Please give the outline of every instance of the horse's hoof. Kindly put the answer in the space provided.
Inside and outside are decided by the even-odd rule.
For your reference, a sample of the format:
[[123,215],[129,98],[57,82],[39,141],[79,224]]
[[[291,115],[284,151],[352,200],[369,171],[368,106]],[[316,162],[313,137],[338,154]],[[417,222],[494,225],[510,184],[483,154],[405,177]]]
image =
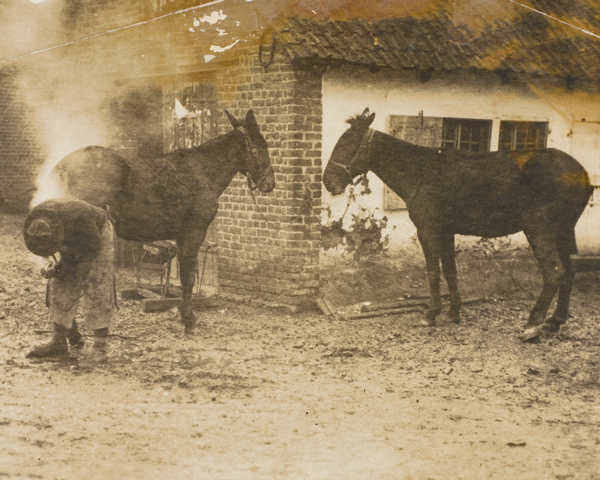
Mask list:
[[461,318],[459,314],[455,314],[457,315],[449,315],[449,319],[455,324],[460,324],[461,322]]
[[419,325],[425,327],[432,327],[436,326],[436,322],[435,318],[433,319],[424,319],[420,320]]
[[184,327],[184,334],[191,335],[193,335],[197,333],[197,327],[196,323],[192,323],[190,324],[186,324]]
[[523,333],[521,335],[521,340],[524,342],[530,341],[536,338],[542,333],[544,325],[540,325],[533,325],[528,327],[524,329]]
[[562,324],[554,321],[548,321],[542,325],[543,330],[546,332],[555,333],[559,331]]
[[180,321],[185,327],[189,326],[193,326],[196,324],[197,320],[196,316],[192,314],[191,315],[187,314],[181,314],[180,317]]

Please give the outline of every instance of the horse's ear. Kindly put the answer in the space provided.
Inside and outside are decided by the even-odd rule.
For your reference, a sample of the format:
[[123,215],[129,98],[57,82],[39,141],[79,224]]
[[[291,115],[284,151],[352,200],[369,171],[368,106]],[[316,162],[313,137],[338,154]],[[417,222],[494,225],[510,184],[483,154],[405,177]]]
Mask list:
[[225,110],[225,113],[230,123],[233,127],[233,128],[237,128],[241,126],[242,126],[242,122],[241,122],[232,115],[229,111]]
[[367,107],[361,114],[345,121],[353,127],[357,127],[368,128],[373,121],[375,117],[375,113],[369,114],[369,108]]
[[249,110],[246,115],[245,121],[246,125],[246,126],[253,125],[257,125],[257,123],[253,110]]
[[361,115],[355,118],[350,119],[347,121],[352,127],[364,129],[369,128],[373,121],[375,117],[375,113],[369,114],[371,115],[365,115],[366,112],[368,114],[368,108]]

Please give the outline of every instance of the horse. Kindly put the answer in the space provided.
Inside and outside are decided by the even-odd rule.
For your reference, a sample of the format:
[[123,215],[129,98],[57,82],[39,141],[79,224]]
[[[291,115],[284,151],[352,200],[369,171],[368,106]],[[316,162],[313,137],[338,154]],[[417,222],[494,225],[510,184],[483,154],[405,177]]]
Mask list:
[[217,214],[219,197],[238,172],[247,176],[249,189],[268,193],[275,188],[275,177],[270,161],[267,143],[261,134],[254,113],[250,109],[243,122],[225,111],[233,130],[194,148],[177,150],[151,158],[138,158],[126,160],[113,150],[97,146],[89,146],[68,154],[52,170],[50,178],[69,196],[106,208],[114,225],[117,236],[122,239],[143,242],[163,240],[175,240],[180,267],[180,276],[183,294],[178,310],[186,333],[192,333],[196,324],[191,302],[197,264],[197,256],[209,226]]
[[[449,319],[460,324],[461,299],[458,288],[455,248],[455,234],[488,237],[499,237],[523,231],[541,268],[543,287],[520,337],[524,341],[532,340],[545,331],[556,332],[567,321],[571,291],[575,274],[570,254],[576,253],[575,226],[593,191],[587,172],[574,158],[557,149],[536,149],[477,153],[460,150],[418,146],[369,128],[376,115],[367,108],[362,114],[348,120],[350,127],[338,140],[323,174],[324,185],[331,194],[338,195],[358,176],[371,171],[405,201],[410,218],[417,230],[417,235],[425,257],[431,302],[425,313],[424,324],[434,326],[442,308],[440,292],[440,258],[450,297]],[[557,290],[558,296],[556,310],[547,321],[546,315]]]

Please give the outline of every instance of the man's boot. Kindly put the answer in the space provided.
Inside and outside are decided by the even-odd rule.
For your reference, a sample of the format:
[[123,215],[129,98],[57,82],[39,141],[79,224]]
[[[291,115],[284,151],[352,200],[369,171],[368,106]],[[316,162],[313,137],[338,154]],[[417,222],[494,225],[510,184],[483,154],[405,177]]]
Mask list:
[[67,330],[67,338],[70,354],[74,357],[78,357],[84,346],[85,342],[82,334],[78,331],[78,327],[75,319],[71,328]]
[[39,358],[60,356],[64,355],[68,355],[67,334],[67,328],[53,322],[54,333],[51,341],[47,343],[36,346],[25,356],[28,358]]
[[108,332],[108,328],[104,328],[102,329],[98,329],[93,331],[93,335],[94,341],[92,348],[91,355],[85,361],[81,363],[82,365],[93,366],[101,363],[105,363],[108,361],[107,344]]

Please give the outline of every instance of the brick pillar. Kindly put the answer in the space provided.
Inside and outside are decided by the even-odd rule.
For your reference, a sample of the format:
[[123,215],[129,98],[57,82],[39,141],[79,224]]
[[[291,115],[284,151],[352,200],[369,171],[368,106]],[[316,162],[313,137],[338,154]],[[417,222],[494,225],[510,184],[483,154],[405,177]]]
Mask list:
[[[308,69],[295,69],[286,53],[277,53],[266,68],[262,65],[255,48],[249,47],[225,68],[218,71],[216,81],[221,113],[225,108],[241,120],[249,109],[253,109],[264,136],[269,145],[271,162],[274,168],[277,185],[274,191],[268,194],[256,194],[257,206],[253,202],[244,177],[238,174],[221,197],[219,215],[217,219],[219,255],[219,285],[222,291],[293,303],[301,303],[316,296],[319,288],[320,227],[322,111],[322,72]],[[224,117],[219,119],[222,134],[231,128]]]

